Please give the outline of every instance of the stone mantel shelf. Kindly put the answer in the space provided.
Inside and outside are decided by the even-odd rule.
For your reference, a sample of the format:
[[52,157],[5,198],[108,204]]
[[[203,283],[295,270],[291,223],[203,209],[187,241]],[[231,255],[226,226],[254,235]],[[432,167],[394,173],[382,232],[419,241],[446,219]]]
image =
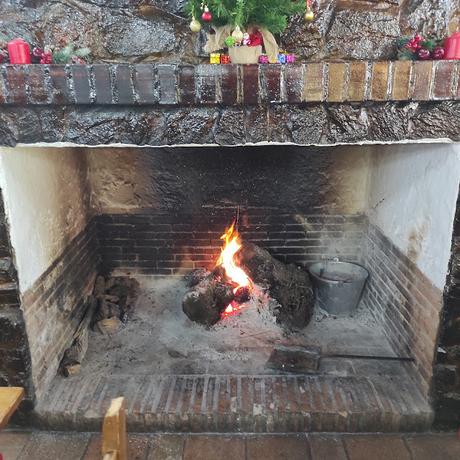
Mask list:
[[378,62],[349,61],[279,65],[216,65],[124,64],[0,66],[0,145],[67,143],[81,145],[140,145],[144,146],[187,145],[234,145],[276,143],[289,143],[301,145],[321,145],[430,141],[460,141],[460,61],[410,61]]
[[352,61],[348,62],[329,62],[288,65],[212,65],[132,64],[56,65],[0,65],[0,104],[5,105],[148,105],[207,106],[258,105],[316,103],[320,102],[335,103],[348,102],[421,101],[460,100],[460,61],[396,61],[374,62]]

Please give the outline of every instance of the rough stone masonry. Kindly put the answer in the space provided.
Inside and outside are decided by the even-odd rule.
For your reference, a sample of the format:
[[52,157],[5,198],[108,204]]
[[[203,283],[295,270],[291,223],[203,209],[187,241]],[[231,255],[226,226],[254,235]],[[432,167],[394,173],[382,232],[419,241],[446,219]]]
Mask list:
[[[197,63],[206,58],[201,52],[202,37],[192,34],[189,29],[189,20],[184,11],[185,0],[2,0],[0,8],[0,39],[11,39],[19,37],[36,44],[55,44],[64,39],[73,41],[92,50],[93,62],[168,62]],[[386,60],[395,56],[395,39],[402,35],[433,32],[440,36],[445,36],[456,27],[460,11],[460,0],[388,0],[384,1],[370,0],[313,0],[316,19],[312,24],[306,24],[302,16],[292,18],[287,29],[280,38],[280,45],[304,59],[314,60],[331,59],[353,59]]]

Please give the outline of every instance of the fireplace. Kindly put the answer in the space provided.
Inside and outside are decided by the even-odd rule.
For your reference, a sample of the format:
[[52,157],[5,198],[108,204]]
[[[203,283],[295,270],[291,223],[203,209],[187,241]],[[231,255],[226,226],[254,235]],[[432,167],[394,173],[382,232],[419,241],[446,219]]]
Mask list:
[[[130,399],[130,426],[135,429],[289,431],[312,430],[368,430],[427,429],[434,418],[429,401],[451,246],[460,171],[457,144],[411,143],[387,145],[301,146],[283,144],[233,147],[197,146],[175,148],[103,147],[8,147],[1,151],[1,185],[16,269],[30,361],[27,367],[29,391],[35,397],[34,423],[51,428],[96,428],[107,397],[120,391]],[[286,332],[267,311],[253,305],[209,328],[191,323],[182,311],[181,302],[186,289],[183,276],[197,268],[213,269],[221,251],[221,235],[236,216],[242,240],[258,244],[278,260],[307,270],[312,263],[336,258],[362,265],[371,273],[357,312],[348,318],[337,318],[316,310],[308,327]],[[87,296],[91,294],[97,275],[131,277],[139,282],[139,294],[132,317],[117,333],[107,336],[91,330],[88,349],[79,374],[68,378],[58,375],[60,361],[84,315]],[[290,373],[269,363],[274,347],[316,349],[317,370]]]

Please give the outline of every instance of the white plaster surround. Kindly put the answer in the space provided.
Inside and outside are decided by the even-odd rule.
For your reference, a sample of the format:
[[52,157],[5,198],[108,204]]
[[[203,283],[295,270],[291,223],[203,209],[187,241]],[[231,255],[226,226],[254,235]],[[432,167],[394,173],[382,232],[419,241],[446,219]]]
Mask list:
[[[55,145],[37,148],[18,146],[14,148],[0,148],[0,186],[3,192],[18,272],[21,292],[25,292],[62,252],[68,242],[82,230],[93,212],[108,212],[112,207],[127,210],[140,206],[152,205],[155,198],[143,184],[148,176],[146,164],[126,149],[81,149]],[[335,198],[342,208],[348,201],[350,208],[346,212],[367,212],[371,221],[427,275],[440,290],[444,287],[450,251],[452,228],[460,175],[460,144],[419,143],[371,146],[348,146],[347,151],[338,158],[334,179],[343,193]],[[139,203],[135,195],[142,197]]]
[[70,241],[74,237],[86,226],[89,213],[89,188],[86,182],[85,156],[73,148],[8,148],[0,147],[0,186],[3,192],[7,217],[10,225],[10,237],[14,252],[19,281],[20,293],[25,292],[53,262],[62,252]]
[[440,289],[444,288],[451,248],[452,231],[460,180],[460,144],[410,144],[406,145],[387,145],[373,148],[369,200],[369,221],[378,226],[387,237],[413,261],[428,278]]

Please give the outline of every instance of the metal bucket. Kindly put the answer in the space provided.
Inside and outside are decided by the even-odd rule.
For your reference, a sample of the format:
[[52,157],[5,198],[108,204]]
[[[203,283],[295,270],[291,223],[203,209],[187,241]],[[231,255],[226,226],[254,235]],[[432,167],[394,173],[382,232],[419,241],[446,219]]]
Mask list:
[[369,274],[365,268],[357,264],[335,260],[313,263],[309,268],[315,290],[317,305],[328,313],[339,316],[346,316],[351,314],[356,308],[359,302],[367,279]]

